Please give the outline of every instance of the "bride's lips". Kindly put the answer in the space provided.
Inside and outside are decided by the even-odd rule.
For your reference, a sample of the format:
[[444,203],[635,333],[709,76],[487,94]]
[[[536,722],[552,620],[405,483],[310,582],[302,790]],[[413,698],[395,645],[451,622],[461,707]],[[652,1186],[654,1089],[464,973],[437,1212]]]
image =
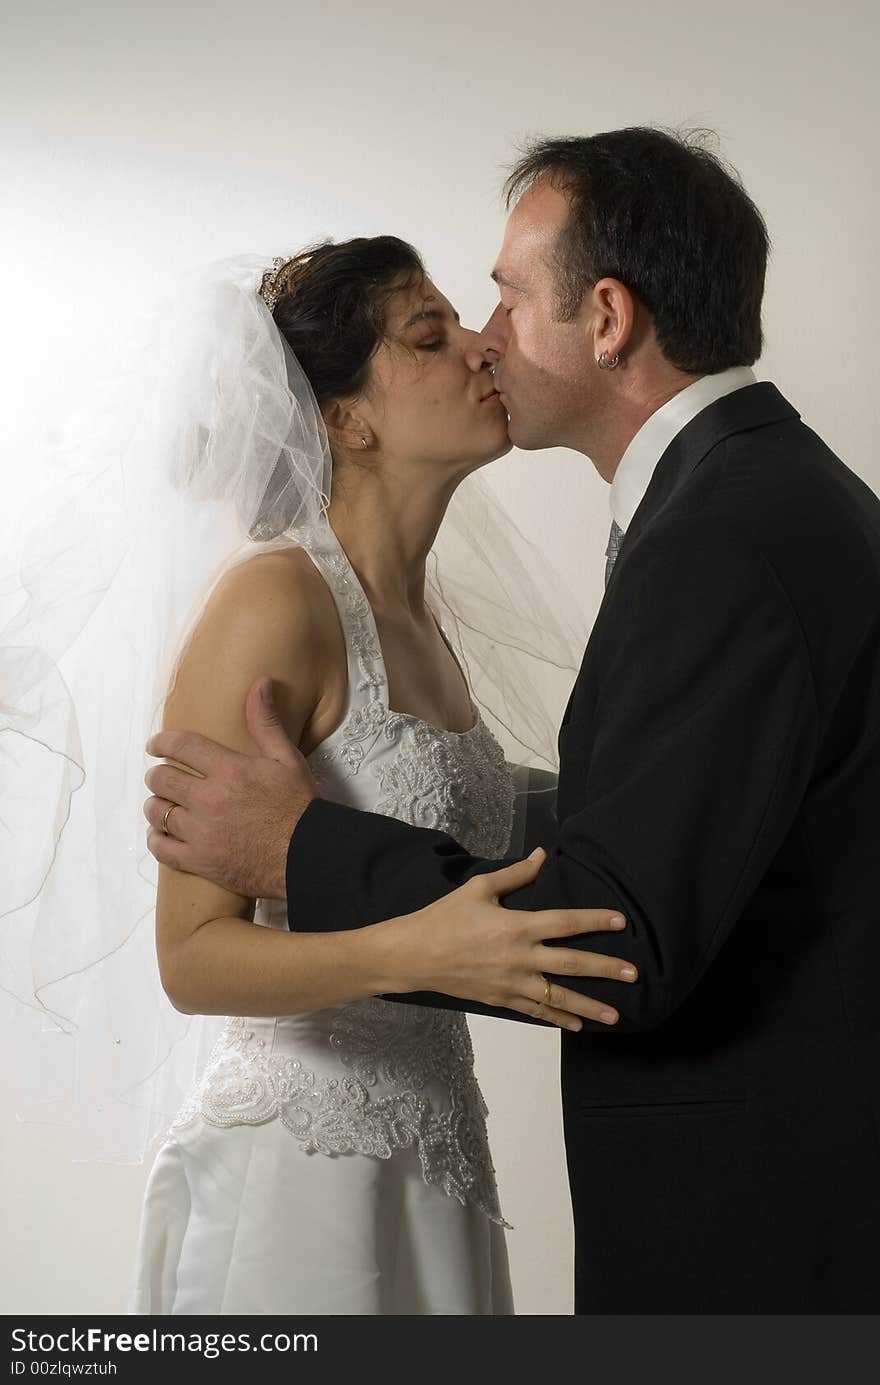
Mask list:
[[493,389],[485,395],[480,398],[480,403],[484,403],[492,399],[499,397],[499,392]]

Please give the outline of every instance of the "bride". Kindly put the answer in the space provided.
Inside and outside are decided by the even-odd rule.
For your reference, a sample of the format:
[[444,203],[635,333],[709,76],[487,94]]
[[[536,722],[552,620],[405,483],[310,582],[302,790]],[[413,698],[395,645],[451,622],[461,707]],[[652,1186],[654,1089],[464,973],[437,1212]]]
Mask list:
[[[244,754],[255,750],[243,710],[253,680],[270,675],[280,724],[307,757],[323,796],[446,831],[471,852],[496,859],[509,852],[514,812],[513,771],[482,717],[426,593],[426,563],[453,495],[463,478],[510,449],[506,422],[478,336],[464,328],[410,246],[390,236],[319,246],[274,266],[262,279],[226,284],[233,307],[214,316],[215,330],[240,336],[226,369],[181,384],[202,397],[201,421],[180,447],[176,481],[202,502],[233,494],[250,540],[209,589],[177,650],[162,702],[164,729],[190,727]],[[159,870],[155,936],[162,987],[181,1016],[228,1016],[207,1062],[165,1135],[147,1184],[127,1307],[133,1314],[507,1314],[513,1311],[502,1216],[465,1016],[375,998],[423,989],[468,995],[475,967],[498,972],[498,931],[480,930],[473,889],[464,915],[456,892],[421,912],[418,929],[394,919],[348,934],[291,934],[283,901],[253,901],[163,865]],[[521,915],[504,910],[500,929],[529,921],[528,963],[539,1000],[551,959],[541,939],[611,928],[608,910]],[[539,869],[533,858],[483,879],[486,900],[518,887]],[[555,949],[552,970],[607,975],[609,958]],[[163,803],[159,826],[172,837],[187,808]],[[544,1008],[543,1016],[559,1026],[579,1028],[578,1014]],[[345,889],[344,843],[340,843],[339,889]]]

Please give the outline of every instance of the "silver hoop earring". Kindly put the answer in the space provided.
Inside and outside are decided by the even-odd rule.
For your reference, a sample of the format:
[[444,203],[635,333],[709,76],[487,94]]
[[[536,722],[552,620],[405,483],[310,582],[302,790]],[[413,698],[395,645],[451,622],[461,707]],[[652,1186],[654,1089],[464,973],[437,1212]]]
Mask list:
[[620,363],[620,357],[619,353],[614,355],[614,357],[609,359],[607,351],[603,351],[598,358],[596,362],[598,367],[603,370],[614,370]]

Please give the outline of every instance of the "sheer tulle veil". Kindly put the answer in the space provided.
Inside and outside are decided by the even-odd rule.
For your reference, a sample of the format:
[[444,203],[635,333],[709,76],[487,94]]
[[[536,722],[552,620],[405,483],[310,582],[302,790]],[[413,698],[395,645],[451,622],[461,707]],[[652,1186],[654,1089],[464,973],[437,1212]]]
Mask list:
[[[181,1015],[167,1000],[158,975],[153,929],[158,866],[145,847],[145,741],[158,726],[177,660],[219,575],[256,552],[298,543],[312,526],[325,524],[332,477],[328,441],[313,392],[257,290],[268,262],[251,257],[219,262],[186,276],[121,351],[117,374],[69,427],[51,468],[52,486],[21,542],[21,561],[0,577],[6,623],[0,631],[0,1003],[16,1087],[19,1119],[72,1125],[76,1158],[138,1162],[164,1131],[210,1051],[223,1019]],[[528,769],[554,771],[557,720],[583,651],[582,619],[541,553],[523,537],[479,475],[458,487],[428,564],[429,598],[466,670],[475,697],[518,772],[524,796]]]

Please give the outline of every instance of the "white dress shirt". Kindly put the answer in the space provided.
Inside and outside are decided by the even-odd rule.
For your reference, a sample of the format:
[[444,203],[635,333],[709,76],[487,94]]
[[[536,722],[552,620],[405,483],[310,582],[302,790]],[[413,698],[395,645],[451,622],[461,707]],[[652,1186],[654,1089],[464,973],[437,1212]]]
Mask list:
[[726,395],[757,382],[751,368],[737,367],[700,378],[672,398],[647,419],[631,441],[619,463],[611,485],[610,505],[613,518],[625,533],[646,492],[658,462],[675,436],[705,408]]

